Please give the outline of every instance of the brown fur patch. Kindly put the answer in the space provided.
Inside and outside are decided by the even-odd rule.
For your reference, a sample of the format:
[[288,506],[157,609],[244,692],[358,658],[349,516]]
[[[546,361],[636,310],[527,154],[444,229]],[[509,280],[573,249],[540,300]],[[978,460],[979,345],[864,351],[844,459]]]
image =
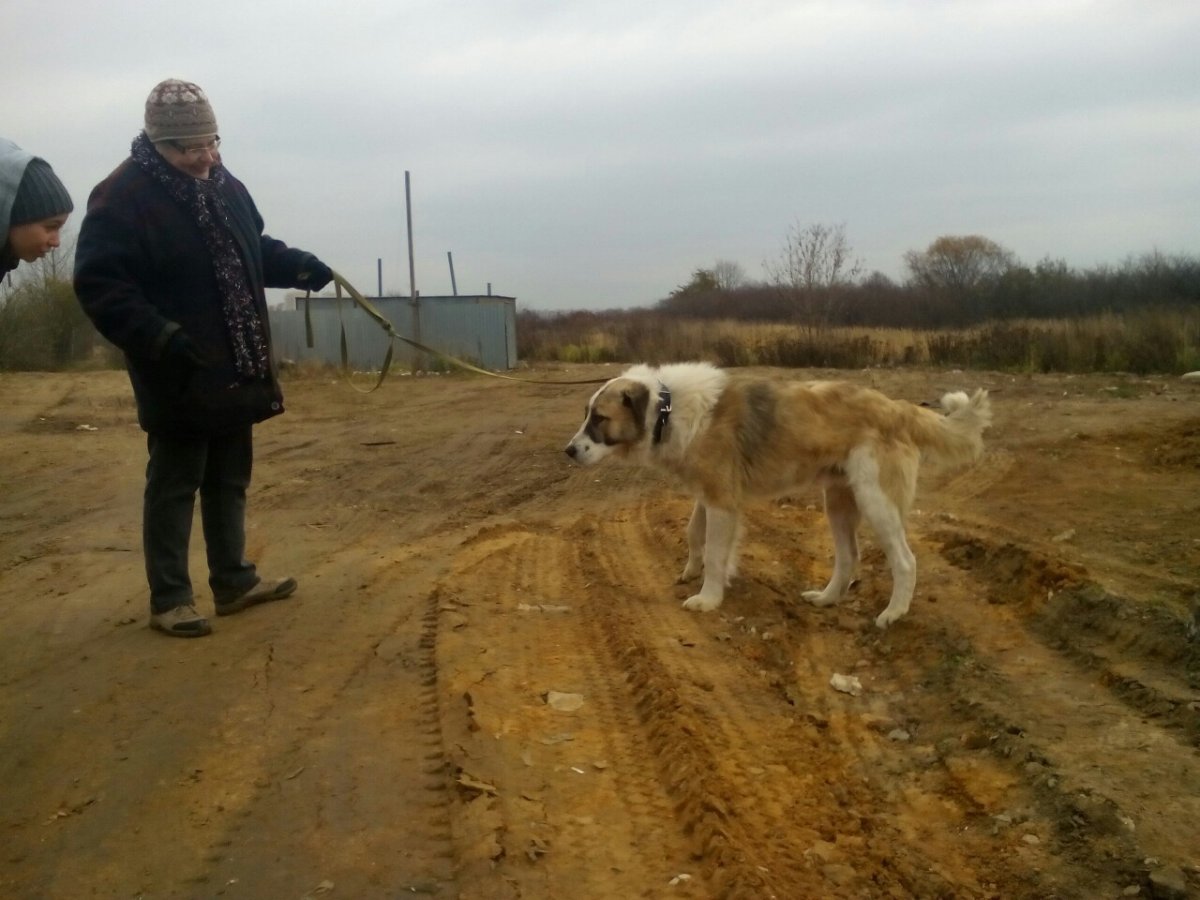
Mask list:
[[649,390],[643,383],[627,379],[617,379],[603,388],[592,404],[588,430],[589,435],[599,443],[610,445],[632,444],[641,440],[646,432],[646,413],[649,402]]

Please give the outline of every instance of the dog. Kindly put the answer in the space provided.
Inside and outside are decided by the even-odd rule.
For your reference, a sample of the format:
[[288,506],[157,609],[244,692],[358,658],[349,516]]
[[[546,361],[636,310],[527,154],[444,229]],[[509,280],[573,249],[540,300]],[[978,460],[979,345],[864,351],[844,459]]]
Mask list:
[[854,579],[859,561],[857,526],[862,518],[870,524],[887,558],[893,581],[889,603],[874,621],[883,629],[907,614],[915,588],[916,562],[906,539],[905,520],[915,498],[919,465],[923,457],[952,465],[976,461],[983,452],[982,433],[992,422],[988,391],[946,393],[940,400],[941,412],[844,381],[791,382],[732,378],[727,372],[707,363],[681,363],[656,367],[636,365],[602,385],[588,401],[584,422],[564,450],[573,461],[588,467],[610,457],[657,466],[674,476],[696,499],[687,529],[688,557],[678,581],[683,584],[703,573],[701,589],[682,603],[687,610],[712,611],[722,604],[725,589],[736,572],[743,507],[754,498],[778,498],[813,484],[821,488],[835,550],[832,576],[823,590],[803,592],[804,599],[820,607],[840,601]]

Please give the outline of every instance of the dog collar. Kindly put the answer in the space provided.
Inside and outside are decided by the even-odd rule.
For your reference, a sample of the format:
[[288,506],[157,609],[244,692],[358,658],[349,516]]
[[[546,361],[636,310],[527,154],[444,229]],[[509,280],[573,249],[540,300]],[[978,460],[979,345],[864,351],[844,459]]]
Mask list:
[[663,430],[668,423],[669,416],[672,410],[671,401],[671,393],[666,387],[660,384],[660,388],[658,395],[657,417],[653,431],[653,441],[656,445],[661,442]]

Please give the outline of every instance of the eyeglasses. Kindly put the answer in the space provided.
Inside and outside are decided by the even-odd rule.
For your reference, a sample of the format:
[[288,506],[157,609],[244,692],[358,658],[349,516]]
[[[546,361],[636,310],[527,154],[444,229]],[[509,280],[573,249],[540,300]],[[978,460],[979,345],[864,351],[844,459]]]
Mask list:
[[168,142],[171,146],[190,160],[198,160],[202,157],[207,154],[215,155],[220,147],[221,140],[219,134],[206,144],[200,146],[186,147],[177,142],[173,141]]

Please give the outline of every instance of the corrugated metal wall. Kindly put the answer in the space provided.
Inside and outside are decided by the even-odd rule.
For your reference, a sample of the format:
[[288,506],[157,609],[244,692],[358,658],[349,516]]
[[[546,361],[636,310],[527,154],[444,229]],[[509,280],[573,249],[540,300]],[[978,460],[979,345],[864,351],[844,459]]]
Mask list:
[[[490,370],[508,370],[517,365],[515,298],[492,296],[450,296],[446,297],[422,297],[416,305],[406,297],[368,298],[373,306],[391,322],[397,333]],[[303,298],[297,299],[300,309],[269,311],[275,358],[296,361],[317,361],[340,365],[340,327],[344,321],[351,367],[358,371],[379,370],[387,350],[388,340],[382,328],[347,297],[342,300],[340,320],[335,298],[315,297],[310,300],[315,347],[306,347]],[[396,342],[392,365],[410,369],[442,366],[400,340]]]

